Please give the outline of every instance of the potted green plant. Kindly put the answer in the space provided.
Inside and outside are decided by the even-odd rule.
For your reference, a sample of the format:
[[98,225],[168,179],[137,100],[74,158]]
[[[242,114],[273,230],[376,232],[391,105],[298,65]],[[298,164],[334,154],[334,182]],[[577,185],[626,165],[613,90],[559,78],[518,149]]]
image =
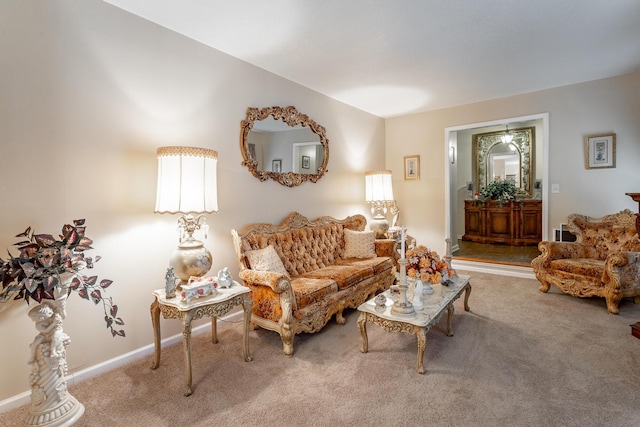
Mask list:
[[506,203],[512,200],[516,200],[521,199],[525,196],[525,192],[523,190],[516,186],[514,182],[509,180],[497,180],[491,182],[480,190],[480,197],[482,201],[491,200],[496,200],[501,203]]

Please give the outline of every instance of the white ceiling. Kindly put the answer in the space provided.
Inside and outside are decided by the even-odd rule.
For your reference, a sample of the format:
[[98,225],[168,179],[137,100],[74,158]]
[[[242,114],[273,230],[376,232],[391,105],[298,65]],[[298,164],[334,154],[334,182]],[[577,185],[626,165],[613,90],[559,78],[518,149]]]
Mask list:
[[630,73],[640,70],[640,0],[297,0],[104,0],[109,3],[252,64],[350,105],[381,117],[389,117],[465,104]]

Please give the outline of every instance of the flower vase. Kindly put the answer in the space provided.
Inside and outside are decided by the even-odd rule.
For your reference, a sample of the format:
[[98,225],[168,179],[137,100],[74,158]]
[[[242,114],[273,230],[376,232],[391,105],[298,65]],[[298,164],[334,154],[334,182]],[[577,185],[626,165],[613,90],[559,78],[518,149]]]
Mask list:
[[427,282],[423,284],[422,290],[422,294],[426,295],[430,295],[434,293],[434,292],[433,288],[429,282]]
[[30,382],[31,388],[31,404],[25,425],[32,426],[69,426],[74,424],[84,415],[84,406],[68,393],[65,378],[68,369],[66,359],[66,348],[70,343],[70,337],[63,332],[62,321],[66,317],[65,307],[70,283],[73,276],[62,277],[61,284],[54,289],[54,300],[43,299],[41,303],[30,310],[29,315],[34,322],[39,333],[30,346],[30,357],[28,362],[31,366]]

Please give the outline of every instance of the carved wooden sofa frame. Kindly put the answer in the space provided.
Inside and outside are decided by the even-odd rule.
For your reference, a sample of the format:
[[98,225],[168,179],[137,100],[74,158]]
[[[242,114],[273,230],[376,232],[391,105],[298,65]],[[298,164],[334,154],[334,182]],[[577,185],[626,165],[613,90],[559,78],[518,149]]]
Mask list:
[[[337,324],[344,324],[343,311],[348,308],[355,308],[379,292],[388,289],[394,282],[393,269],[397,255],[395,240],[375,240],[376,258],[344,258],[345,250],[344,229],[363,231],[367,222],[363,215],[354,215],[341,220],[325,216],[312,221],[294,211],[279,225],[261,223],[248,225],[241,229],[232,231],[234,246],[240,268],[239,277],[252,290],[254,302],[251,321],[252,327],[257,326],[277,332],[281,337],[285,354],[290,357],[294,351],[293,343],[295,335],[303,332],[310,333],[316,332],[323,328],[335,313]],[[252,270],[246,255],[247,251],[262,249],[268,246],[273,246],[290,276],[272,271]],[[338,283],[338,285],[331,284],[334,290],[312,300],[307,297],[316,291],[312,288],[321,281]]]
[[636,231],[636,215],[628,209],[618,213],[596,218],[578,214],[569,215],[567,219],[567,227],[576,237],[576,242],[550,242],[544,241],[539,243],[540,255],[531,262],[536,278],[541,282],[540,291],[547,292],[552,284],[564,292],[575,297],[605,297],[608,311],[613,314],[619,314],[618,306],[622,298],[633,297],[636,303],[640,303],[640,240]]

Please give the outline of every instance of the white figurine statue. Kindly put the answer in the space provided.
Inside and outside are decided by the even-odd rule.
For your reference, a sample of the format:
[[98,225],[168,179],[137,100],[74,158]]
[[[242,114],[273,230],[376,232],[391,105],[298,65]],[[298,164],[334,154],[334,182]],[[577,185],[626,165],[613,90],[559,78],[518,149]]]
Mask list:
[[219,271],[217,275],[218,281],[218,286],[222,288],[228,288],[232,286],[233,282],[233,280],[230,273],[228,268],[226,267],[225,267]]
[[165,277],[165,290],[166,298],[174,298],[176,295],[176,279],[175,275],[173,271],[173,267],[168,267]]
[[42,345],[48,345],[47,350],[48,355],[54,359],[65,356],[65,350],[64,346],[68,344],[69,337],[63,331],[61,325],[62,317],[52,309],[47,303],[34,307],[28,314],[34,322],[39,333],[36,337],[31,345],[31,356],[28,362],[30,364],[35,363],[37,354]]

